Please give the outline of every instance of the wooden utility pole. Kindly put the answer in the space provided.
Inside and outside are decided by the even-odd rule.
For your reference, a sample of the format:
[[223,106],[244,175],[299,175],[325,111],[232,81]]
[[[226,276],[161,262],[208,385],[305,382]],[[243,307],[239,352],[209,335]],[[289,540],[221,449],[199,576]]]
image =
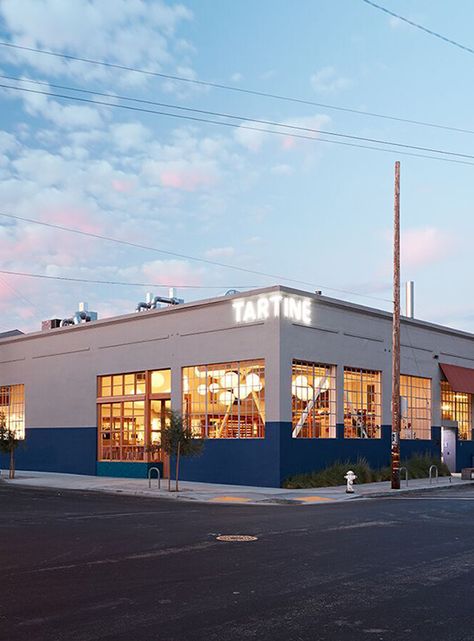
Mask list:
[[400,489],[400,433],[401,429],[400,402],[400,162],[396,160],[395,167],[394,214],[394,237],[393,260],[393,295],[394,299],[392,337],[392,422],[391,445],[391,489]]

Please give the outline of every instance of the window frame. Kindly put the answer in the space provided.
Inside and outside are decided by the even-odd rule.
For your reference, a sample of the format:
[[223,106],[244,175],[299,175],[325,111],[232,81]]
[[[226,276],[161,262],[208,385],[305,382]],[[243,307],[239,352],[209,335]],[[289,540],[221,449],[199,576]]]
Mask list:
[[5,415],[6,428],[14,432],[19,440],[25,440],[26,436],[26,404],[25,387],[24,383],[0,385],[0,399],[3,397],[6,402],[0,405],[0,412]]
[[[264,358],[255,358],[211,363],[184,365],[181,369],[182,395],[182,412],[196,437],[208,440],[260,440],[265,438],[266,426],[266,370]],[[256,367],[259,371],[259,375],[263,381],[262,387],[257,391],[252,390],[247,396],[241,397],[234,394],[234,400],[228,404],[227,412],[217,411],[213,412],[212,407],[217,406],[218,402],[209,400],[211,394],[218,394],[219,390],[210,390],[211,385],[218,385],[217,379],[232,373],[238,375],[235,384],[220,388],[220,394],[229,392],[233,388],[240,388],[243,383],[243,376],[248,377],[252,372],[243,373],[242,370],[249,367]],[[214,422],[218,430],[219,416],[221,421],[230,417],[235,421],[237,417],[237,433],[233,435],[228,435],[229,427],[221,426],[221,432],[225,430],[224,436],[211,433]],[[192,386],[196,383],[198,378],[203,380],[196,388],[196,394],[199,386],[205,386],[205,393],[201,394],[204,400],[197,403],[192,400]],[[249,424],[245,418],[257,416],[257,434],[246,435]],[[243,404],[247,402],[251,394],[256,409],[247,415],[242,412]],[[201,426],[197,428],[192,426],[195,421],[201,421]],[[238,400],[235,414],[231,409]],[[196,375],[196,370],[200,370],[200,375]],[[198,411],[192,408],[199,407]],[[209,379],[215,379],[212,383]]]
[[[146,463],[162,460],[160,452],[148,452],[147,448],[151,441],[151,401],[171,401],[171,368],[155,368],[150,370],[135,370],[126,372],[101,374],[97,376],[96,389],[97,396],[96,403],[96,418],[98,443],[97,448],[97,461],[102,462],[115,462]],[[126,416],[125,403],[144,403],[143,413],[144,427],[144,440],[143,445],[124,445],[124,425]],[[169,372],[170,391],[161,393],[151,393],[151,386],[152,372]],[[120,414],[119,446],[112,446],[112,431],[114,405],[119,405],[121,409]],[[110,430],[103,430],[103,422],[102,407],[110,405]],[[125,384],[126,376],[135,375],[133,388],[134,392],[129,394],[124,393],[126,389]],[[131,448],[135,447],[138,453],[143,455],[137,458],[124,458],[124,452],[127,447]],[[112,395],[102,396],[103,382],[107,377],[111,379],[110,391]],[[113,395],[114,389],[114,377],[121,377],[121,395]],[[110,434],[111,445],[107,448],[103,443],[103,434]],[[112,457],[112,447],[118,447],[119,455],[117,459]],[[142,380],[144,384],[143,391],[137,394],[138,385]],[[103,452],[110,448],[111,458],[105,458]],[[132,419],[135,419],[135,405],[133,405],[133,412]],[[139,452],[139,448],[143,448],[143,453]],[[143,379],[137,378],[143,374]]]
[[[299,359],[293,359],[291,365],[291,386],[290,390],[291,400],[292,432],[292,438],[299,439],[337,439],[337,366],[334,364],[315,362]],[[322,392],[328,392],[328,398],[327,402],[328,410],[327,414],[320,414],[327,417],[327,424],[328,436],[316,434],[317,424],[316,414],[317,408],[317,400],[321,392],[321,390],[315,399],[314,391],[316,390],[315,381],[317,377],[316,370],[324,370],[326,378],[329,378],[329,387]],[[295,377],[302,375],[311,379],[311,387],[313,391],[313,399],[301,399],[296,391],[294,395],[293,390],[295,383]],[[302,416],[307,411],[309,402],[313,403],[310,410],[312,417],[312,425],[306,427],[306,431],[311,431],[312,433],[306,435],[304,423],[301,427],[297,435],[295,433]],[[298,369],[311,368],[310,372],[308,371],[303,374],[298,373]],[[303,408],[297,406],[306,401],[307,405]],[[297,389],[304,389],[300,386],[296,385]],[[298,421],[295,419],[300,416]],[[326,374],[327,370],[330,374]]]
[[[455,392],[447,380],[440,380],[440,403],[441,423],[446,420],[457,422],[458,426],[458,439],[468,441],[472,440],[473,421],[473,414],[472,407],[474,394],[462,392]],[[454,403],[452,414],[453,418],[447,418],[445,415],[447,410],[443,410],[443,405],[448,402],[447,395],[451,395]],[[467,429],[462,429],[462,425],[465,421],[459,418],[460,414],[465,414],[467,417]],[[463,411],[466,407],[467,412]],[[466,397],[465,401],[462,397]]]
[[[400,411],[401,429],[400,439],[404,440],[431,440],[431,436],[433,401],[433,387],[431,378],[418,375],[406,374],[400,374],[400,398],[407,398],[407,416],[403,417],[402,406]],[[422,408],[415,405],[411,405],[410,401],[419,401],[427,400],[422,396],[417,396],[412,393],[424,388],[412,384],[416,380],[427,381],[429,394],[428,399],[427,417],[414,416],[414,412],[419,412]],[[404,427],[403,423],[405,419],[411,422],[411,426],[412,434],[416,432],[413,423],[418,420],[427,422],[427,427],[421,429],[422,434],[427,433],[427,437],[408,436],[404,431],[409,429]],[[405,386],[411,393],[406,396],[402,393]],[[409,385],[404,386],[403,379],[408,379],[412,383]]]
[[[383,400],[382,396],[383,384],[383,370],[368,369],[360,367],[344,366],[343,373],[343,397],[344,419],[344,439],[357,440],[376,440],[382,438]],[[359,374],[360,386],[360,391],[354,392],[358,395],[357,404],[362,406],[357,409],[357,416],[352,413],[347,417],[346,410],[346,405],[350,404],[349,400],[346,401],[346,393],[348,394],[352,391],[346,388],[346,373]],[[373,425],[370,425],[366,422],[358,424],[358,414],[365,412],[365,417],[369,416],[369,406],[372,402],[376,410],[373,414]],[[369,393],[368,387],[373,384],[378,386],[378,391],[376,389],[371,392],[374,396],[372,400],[369,397]],[[375,436],[371,435],[363,436],[363,431],[369,429],[377,431]],[[370,383],[370,379],[366,380],[363,375],[376,376],[375,383]],[[360,430],[360,435],[349,435],[349,431]],[[364,384],[366,389],[364,394]],[[362,407],[366,404],[367,408]]]

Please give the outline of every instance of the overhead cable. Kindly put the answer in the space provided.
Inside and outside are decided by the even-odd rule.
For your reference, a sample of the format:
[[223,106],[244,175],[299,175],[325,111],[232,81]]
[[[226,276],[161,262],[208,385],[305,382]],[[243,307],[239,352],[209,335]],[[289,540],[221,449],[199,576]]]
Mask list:
[[383,6],[369,0],[361,0],[366,4],[402,21],[430,35],[469,53],[474,54],[474,49],[473,49],[445,36],[440,33],[426,27],[403,16],[390,10]]
[[323,289],[336,292],[380,300],[391,303],[391,300],[373,296],[349,290],[341,289],[320,285],[316,285],[311,282],[292,278],[230,264],[163,249],[126,240],[112,237],[65,226],[15,215],[0,211],[0,216],[11,219],[34,224],[63,231],[119,244],[139,249],[171,256],[177,258],[244,272],[272,279],[278,282],[289,282],[301,285],[305,285],[315,289]]
[[401,117],[389,114],[383,114],[376,112],[357,109],[345,106],[323,103],[307,99],[246,88],[177,75],[168,74],[110,62],[91,59],[34,47],[30,47],[0,40],[0,45],[8,48],[26,51],[60,58],[132,72],[174,81],[203,86],[276,100],[294,103],[370,117],[389,120],[419,126],[429,127],[462,133],[474,134],[473,130],[448,125]]
[[[239,124],[232,122],[221,121],[200,117],[161,111],[99,100],[94,100],[78,96],[73,96],[15,86],[0,84],[0,88],[17,91],[48,96],[85,103],[123,109],[138,112],[151,114],[202,123],[260,132],[269,134],[308,140],[315,142],[320,142],[360,148],[388,153],[395,153],[410,156],[468,165],[474,164],[462,158],[474,160],[474,155],[407,144],[381,140],[329,131],[300,127],[283,123],[274,123],[274,126],[307,130],[319,135],[320,133],[341,138],[394,146],[396,150],[377,146],[324,138],[294,133],[290,131],[279,131]],[[440,154],[442,157],[408,151],[401,151],[400,148],[417,150]],[[259,122],[248,117],[247,121]]]
[[196,289],[254,289],[262,286],[252,285],[218,285],[194,285],[163,283],[148,283],[106,280],[101,280],[85,278],[58,276],[43,274],[8,270],[0,269],[0,274],[42,279],[82,283],[86,283],[104,285],[139,287],[167,288]]

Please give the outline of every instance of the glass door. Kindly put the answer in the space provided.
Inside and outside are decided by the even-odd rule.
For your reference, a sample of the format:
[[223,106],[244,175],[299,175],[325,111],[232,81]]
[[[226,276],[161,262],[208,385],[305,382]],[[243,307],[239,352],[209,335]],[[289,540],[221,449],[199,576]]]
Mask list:
[[[169,424],[169,412],[171,408],[171,403],[170,399],[159,399],[150,401],[150,445],[157,446],[161,445],[161,435],[162,427]],[[164,462],[165,455],[161,449],[159,449],[150,453],[150,461],[155,462]]]

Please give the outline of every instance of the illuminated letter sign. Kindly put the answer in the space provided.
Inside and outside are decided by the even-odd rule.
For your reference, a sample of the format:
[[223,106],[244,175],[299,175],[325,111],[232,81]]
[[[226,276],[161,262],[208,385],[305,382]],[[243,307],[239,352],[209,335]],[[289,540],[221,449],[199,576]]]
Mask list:
[[264,320],[271,318],[277,318],[282,317],[309,325],[311,322],[311,299],[288,296],[284,296],[280,294],[264,296],[255,299],[237,300],[232,304],[234,311],[235,323],[247,323]]

